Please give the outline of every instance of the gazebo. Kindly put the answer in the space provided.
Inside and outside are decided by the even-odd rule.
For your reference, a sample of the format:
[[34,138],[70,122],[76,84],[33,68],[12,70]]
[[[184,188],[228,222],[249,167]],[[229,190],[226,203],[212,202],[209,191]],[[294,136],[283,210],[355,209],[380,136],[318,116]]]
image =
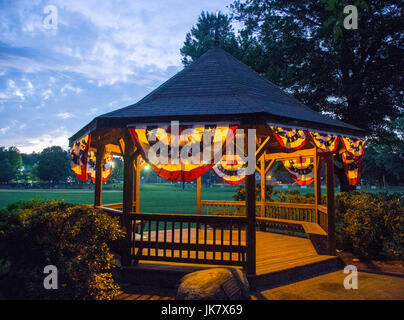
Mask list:
[[[356,184],[359,180],[362,157],[364,152],[363,130],[313,111],[220,48],[216,46],[135,104],[98,116],[70,138],[72,167],[78,177],[84,181],[91,177],[95,183],[94,206],[120,218],[127,235],[121,258],[122,265],[129,265],[143,261],[158,261],[172,264],[183,263],[236,266],[244,268],[250,280],[257,275],[257,264],[262,264],[268,254],[258,259],[256,255],[265,251],[266,235],[274,228],[307,235],[310,240],[324,243],[323,252],[327,257],[335,256],[334,164],[333,157],[341,153],[350,184]],[[256,173],[242,174],[243,161],[229,161],[225,156],[215,163],[195,163],[158,164],[150,158],[149,150],[153,145],[149,137],[153,131],[177,137],[181,141],[182,130],[191,129],[197,142],[201,142],[205,131],[216,132],[219,128],[228,134],[223,146],[236,136],[235,129],[254,130],[256,138],[247,142],[247,133],[243,153],[254,149],[256,162],[253,166],[260,175],[260,194],[256,195]],[[140,173],[146,164],[150,165],[159,176],[174,181],[187,181],[196,180],[196,196],[197,210],[188,214],[141,213],[139,209]],[[266,177],[274,161],[281,161],[299,185],[314,184],[314,204],[269,202],[265,199]],[[219,177],[230,184],[237,184],[245,180],[246,201],[201,201],[201,175],[213,169]],[[124,158],[124,182],[122,203],[101,205],[102,185],[111,172],[110,161],[113,154]],[[322,204],[320,175],[321,164],[325,164],[327,202]],[[180,130],[175,134],[173,127],[177,123]],[[294,253],[283,249],[285,255]]]

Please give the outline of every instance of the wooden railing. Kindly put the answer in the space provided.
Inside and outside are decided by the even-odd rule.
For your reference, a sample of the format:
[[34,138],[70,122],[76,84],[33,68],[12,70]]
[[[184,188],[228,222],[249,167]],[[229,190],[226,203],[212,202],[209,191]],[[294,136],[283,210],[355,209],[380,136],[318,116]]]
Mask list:
[[318,223],[323,230],[328,233],[328,218],[327,207],[322,205],[319,205],[318,208]]
[[[257,217],[264,217],[287,220],[311,222],[316,222],[315,205],[313,204],[285,203],[275,202],[257,202],[256,207]],[[246,216],[245,205],[245,201],[211,201],[201,200],[201,215],[213,215],[236,216]]]
[[[95,208],[100,209],[111,215],[122,215],[123,205],[122,203],[115,203],[111,204],[104,204]],[[135,210],[136,204],[136,202],[133,202],[132,205],[132,210]]]
[[240,217],[206,216],[199,215],[167,214],[136,213],[129,215],[131,219],[137,222],[132,224],[132,248],[131,253],[135,261],[143,260],[164,261],[223,265],[244,266],[246,263],[246,252],[245,229],[247,222],[246,218]]
[[257,216],[278,219],[297,221],[310,222],[316,222],[315,209],[315,205],[313,204],[288,203],[268,202],[264,204],[265,208],[264,214],[260,214],[264,203],[259,202],[257,204]]
[[[134,261],[144,260],[223,265],[246,266],[246,230],[247,220],[244,201],[201,201],[201,215],[171,214],[130,213],[128,225],[130,231],[130,252]],[[317,215],[315,204],[280,203],[276,202],[256,202],[257,228],[265,231],[267,227],[294,232],[303,232],[301,226],[295,221],[316,223],[327,233],[328,225],[327,206],[318,206]],[[121,224],[124,224],[122,213],[122,204],[111,204],[98,207],[112,216],[119,217]]]
[[246,216],[245,211],[245,201],[219,201],[201,200],[201,215],[210,215],[231,216]]

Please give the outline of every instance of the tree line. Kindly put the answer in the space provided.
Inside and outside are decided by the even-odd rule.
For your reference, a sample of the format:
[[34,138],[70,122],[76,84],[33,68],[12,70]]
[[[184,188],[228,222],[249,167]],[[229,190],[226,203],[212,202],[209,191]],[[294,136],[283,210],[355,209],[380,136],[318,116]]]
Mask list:
[[[40,154],[35,152],[28,154],[22,153],[15,147],[0,147],[0,185],[7,185],[16,184],[29,185],[41,182],[45,182],[51,185],[59,183],[82,184],[75,176],[73,172],[70,168],[70,157],[69,153],[59,146],[53,146],[44,149]],[[364,165],[361,180],[362,184],[384,186],[388,185],[393,186],[403,184],[404,180],[404,140],[396,134],[388,137],[387,141],[374,143],[370,142],[366,150],[364,158]],[[123,160],[115,156],[113,169],[110,177],[106,183],[122,183],[123,179]],[[291,183],[293,182],[288,173],[284,170],[283,166],[279,162],[270,173],[276,180],[285,183]],[[142,182],[149,183],[155,183],[164,182],[163,178],[158,178],[152,169],[142,171]],[[204,185],[209,185],[213,183],[219,183],[220,181],[215,175],[209,172],[202,177]],[[401,121],[401,134],[404,134],[404,118]]]

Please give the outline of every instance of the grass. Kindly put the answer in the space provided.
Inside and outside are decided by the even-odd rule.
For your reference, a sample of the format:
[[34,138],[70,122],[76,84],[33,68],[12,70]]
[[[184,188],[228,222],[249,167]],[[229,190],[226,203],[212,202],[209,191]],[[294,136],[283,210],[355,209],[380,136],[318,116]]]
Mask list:
[[[166,213],[194,213],[196,210],[196,193],[195,186],[182,189],[179,184],[149,184],[142,186],[140,194],[140,210],[143,212]],[[94,196],[92,190],[80,189],[51,190],[47,189],[33,189],[31,190],[0,190],[0,208],[4,208],[9,204],[21,200],[29,200],[33,199],[48,200],[62,200],[76,204],[92,204]],[[211,188],[202,188],[202,200],[232,200],[238,187],[227,186],[215,186]],[[105,190],[102,198],[104,204],[122,202],[122,191]],[[404,187],[392,187],[387,190],[383,189],[378,189],[362,188],[361,191],[372,192],[395,192],[404,193]],[[298,190],[303,194],[314,192],[313,187],[309,186],[303,189],[298,186],[292,186],[287,189],[283,189],[277,185],[274,190]],[[323,195],[326,191],[322,189]],[[338,193],[338,188],[334,191]]]
[[[143,212],[166,213],[194,213],[196,210],[196,192],[195,188],[189,188],[183,189],[176,185],[166,184],[158,185],[146,185],[142,186],[140,194],[140,210]],[[63,190],[35,189],[31,190],[0,190],[0,208],[5,208],[8,204],[23,200],[39,199],[42,200],[63,200],[70,203],[79,204],[93,204],[94,194],[93,190],[75,190],[67,189]],[[229,186],[224,188],[218,187],[206,188],[202,188],[202,200],[234,200],[233,197],[237,188]],[[112,191],[108,190],[103,192],[102,197],[103,204],[122,202],[122,191]]]

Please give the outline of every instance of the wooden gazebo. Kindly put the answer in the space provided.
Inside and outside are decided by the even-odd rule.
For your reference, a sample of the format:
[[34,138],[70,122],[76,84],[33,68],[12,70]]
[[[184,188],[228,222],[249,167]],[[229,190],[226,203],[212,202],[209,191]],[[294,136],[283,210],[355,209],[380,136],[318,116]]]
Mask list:
[[[361,129],[313,111],[259,75],[219,47],[215,47],[135,104],[97,117],[70,138],[70,146],[81,143],[80,154],[76,154],[75,164],[79,169],[81,176],[86,176],[85,167],[88,152],[93,152],[95,163],[95,183],[94,206],[119,217],[127,232],[126,246],[121,255],[122,265],[129,265],[141,261],[164,261],[168,263],[183,263],[240,266],[245,268],[248,277],[255,278],[257,270],[257,234],[276,228],[306,234],[311,239],[324,240],[327,256],[335,255],[334,176],[333,157],[340,152],[347,156],[347,174],[359,169],[355,165],[363,153],[363,144],[360,139],[365,134]],[[146,163],[143,152],[129,130],[142,126],[159,126],[170,124],[172,120],[184,125],[229,123],[243,129],[256,129],[255,149],[257,162],[256,169],[261,178],[261,190],[260,201],[256,201],[256,174],[245,176],[246,201],[201,201],[201,177],[197,177],[196,199],[198,211],[187,214],[156,214],[139,212],[140,173]],[[315,203],[309,204],[268,202],[265,198],[266,175],[274,161],[286,161],[304,158],[311,159],[310,167],[315,193]],[[101,198],[106,154],[122,156],[124,160],[124,176],[123,199],[121,204],[102,204]],[[323,162],[326,168],[326,204],[321,203],[321,187],[319,173]],[[292,144],[299,139],[303,141],[296,147],[288,148],[288,143]]]

